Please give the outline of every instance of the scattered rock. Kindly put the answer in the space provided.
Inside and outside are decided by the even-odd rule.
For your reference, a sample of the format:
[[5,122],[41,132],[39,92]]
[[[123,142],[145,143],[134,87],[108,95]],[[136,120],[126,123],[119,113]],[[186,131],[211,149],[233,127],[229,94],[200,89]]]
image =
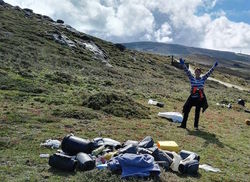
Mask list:
[[38,19],[42,19],[43,15],[39,14],[36,14],[36,16]]
[[27,12],[33,13],[33,10],[28,8],[24,8],[23,10]]
[[64,21],[60,19],[59,18],[56,22],[60,24],[64,24]]
[[31,17],[33,12],[33,10],[26,8],[23,9],[25,13],[26,18],[27,17]]
[[245,121],[247,125],[250,125],[250,119],[246,119]]
[[44,15],[41,17],[45,20],[49,21],[50,22],[54,22],[54,20],[48,16]]
[[54,40],[58,43],[63,44],[61,45],[66,45],[72,48],[76,48],[75,42],[74,42],[67,37],[67,36],[57,32],[55,33],[53,33],[52,36]]
[[80,38],[83,40],[90,41],[92,39],[90,37],[86,35],[82,35]]
[[104,51],[97,45],[93,42],[92,41],[88,42],[84,42],[76,40],[77,44],[81,47],[83,47],[88,50],[94,53],[94,59],[101,60],[101,62],[105,64],[108,67],[112,68],[113,66],[109,63],[108,62],[108,57]]
[[13,9],[18,11],[22,11],[22,9],[18,6],[14,6]]
[[2,85],[0,88],[2,90],[8,90],[8,87],[6,85]]
[[[81,38],[82,34],[82,33],[78,31],[69,25],[65,25],[62,23],[59,24],[60,27],[65,29],[72,33],[72,34]],[[57,27],[59,22],[55,22],[58,23],[54,25]],[[61,21],[63,21],[62,19]]]

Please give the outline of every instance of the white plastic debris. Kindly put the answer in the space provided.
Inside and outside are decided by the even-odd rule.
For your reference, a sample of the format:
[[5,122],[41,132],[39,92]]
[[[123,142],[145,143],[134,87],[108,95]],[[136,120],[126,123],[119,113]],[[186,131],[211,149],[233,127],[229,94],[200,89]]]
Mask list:
[[226,107],[230,109],[232,108],[232,106],[229,102],[229,104],[224,104],[216,103],[217,106]]
[[208,172],[208,171],[215,172],[220,172],[222,171],[218,168],[215,168],[211,166],[206,164],[201,164],[203,165],[199,165],[199,168],[203,169]]
[[183,117],[181,113],[177,112],[160,112],[159,111],[158,116],[163,117],[169,119],[170,119],[174,122],[176,122],[181,123],[183,119]]
[[152,105],[156,105],[158,102],[151,99],[149,99],[148,104]]
[[179,169],[179,165],[182,159],[180,155],[179,156],[176,152],[172,152],[173,156],[173,161],[171,165],[170,166],[171,169],[176,172],[179,172],[178,167]]
[[40,158],[49,158],[51,156],[48,154],[40,154],[40,156],[39,154]]
[[44,142],[46,143],[41,143],[40,146],[42,146],[54,148],[59,148],[61,144],[62,143],[58,140],[55,140],[49,139]]
[[160,107],[164,107],[164,103],[152,100],[153,99],[149,99],[148,104]]

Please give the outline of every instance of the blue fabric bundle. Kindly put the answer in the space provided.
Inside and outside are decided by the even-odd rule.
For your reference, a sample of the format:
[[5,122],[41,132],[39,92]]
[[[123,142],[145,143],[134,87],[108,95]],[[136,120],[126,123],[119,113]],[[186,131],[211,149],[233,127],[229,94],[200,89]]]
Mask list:
[[122,178],[130,177],[134,176],[135,177],[145,177],[149,176],[151,172],[152,172],[157,175],[161,174],[160,173],[160,170],[159,165],[154,162],[154,158],[150,155],[146,154],[143,154],[139,155],[126,153],[124,154],[123,154],[111,159],[108,163],[108,168],[112,171],[116,171],[120,169],[122,170]]

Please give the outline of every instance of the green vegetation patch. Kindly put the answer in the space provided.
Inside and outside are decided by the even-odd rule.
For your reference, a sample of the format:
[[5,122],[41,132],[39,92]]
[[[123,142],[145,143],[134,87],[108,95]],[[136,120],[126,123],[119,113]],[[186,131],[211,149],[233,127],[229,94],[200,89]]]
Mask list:
[[136,102],[132,99],[125,95],[121,93],[114,93],[100,92],[92,95],[85,100],[84,99],[83,105],[88,105],[86,106],[95,110],[101,110],[109,114],[111,114],[118,117],[135,118],[149,118],[149,109],[141,104]]
[[63,105],[63,107],[55,109],[52,114],[55,116],[68,118],[81,119],[86,119],[90,120],[92,119],[96,119],[100,118],[100,114],[99,114],[92,110],[88,108],[81,109],[77,108],[69,108],[71,107],[64,109],[65,108]]
[[45,77],[47,79],[51,81],[64,84],[68,84],[68,85],[72,83],[73,81],[74,83],[74,77],[73,79],[72,75],[69,74],[64,72],[57,71],[55,72],[50,74],[46,74]]

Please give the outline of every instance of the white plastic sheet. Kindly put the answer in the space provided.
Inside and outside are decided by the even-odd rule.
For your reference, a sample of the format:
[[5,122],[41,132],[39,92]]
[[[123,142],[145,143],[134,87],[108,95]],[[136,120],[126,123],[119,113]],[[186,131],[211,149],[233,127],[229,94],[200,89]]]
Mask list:
[[58,140],[55,140],[49,139],[44,142],[46,143],[41,143],[40,146],[42,146],[54,148],[59,148],[61,144],[62,143]]
[[153,105],[157,105],[158,102],[151,99],[149,99],[148,104]]
[[218,168],[215,168],[211,166],[206,164],[201,164],[203,165],[199,165],[199,168],[203,169],[208,172],[208,171],[215,172],[220,172],[222,171]]
[[160,112],[159,111],[158,116],[163,117],[169,119],[170,119],[174,122],[176,122],[181,123],[183,119],[183,117],[181,113],[177,112]]

